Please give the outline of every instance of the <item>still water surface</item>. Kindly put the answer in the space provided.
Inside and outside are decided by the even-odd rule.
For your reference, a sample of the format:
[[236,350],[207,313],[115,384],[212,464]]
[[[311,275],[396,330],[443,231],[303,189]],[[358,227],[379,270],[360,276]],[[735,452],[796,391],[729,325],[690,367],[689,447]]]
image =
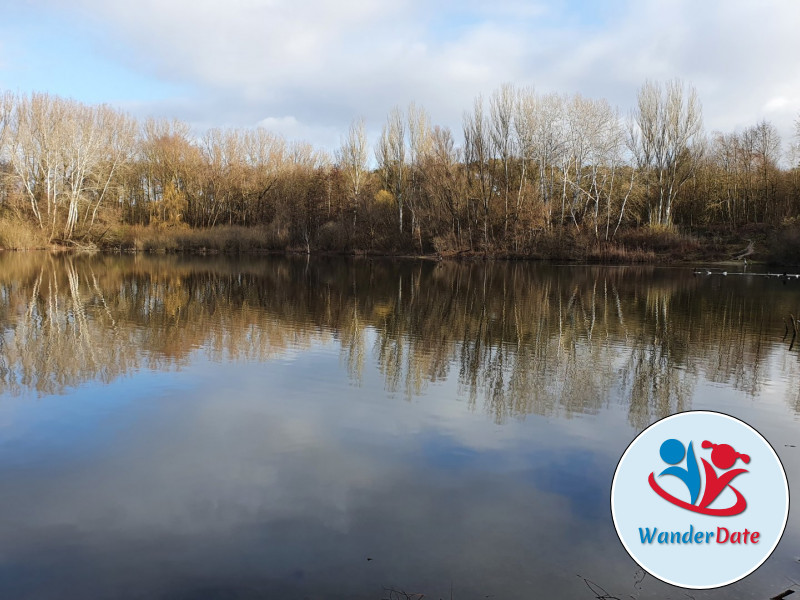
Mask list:
[[273,258],[78,257],[0,253],[0,598],[211,598],[400,598],[509,599],[526,598],[770,598],[800,583],[800,516],[793,510],[779,549],[755,574],[723,590],[688,593],[644,575],[619,544],[610,518],[609,492],[616,461],[638,432],[661,417],[688,409],[720,410],[750,422],[773,444],[794,487],[800,473],[800,353],[785,340],[783,318],[800,310],[800,283],[744,276],[694,276],[690,268],[548,266],[522,263],[466,264]]

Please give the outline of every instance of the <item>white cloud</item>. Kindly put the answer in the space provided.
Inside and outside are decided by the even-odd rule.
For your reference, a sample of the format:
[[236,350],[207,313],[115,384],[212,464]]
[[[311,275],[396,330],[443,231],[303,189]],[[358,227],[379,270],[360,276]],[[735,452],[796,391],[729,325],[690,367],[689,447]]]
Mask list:
[[300,121],[293,116],[284,116],[282,117],[267,117],[258,122],[257,125],[273,132],[280,134],[287,140],[293,141],[308,140],[313,140],[317,143],[327,147],[335,147],[339,142],[339,138],[341,133],[338,128],[331,126],[314,126]]
[[[681,78],[695,85],[703,102],[707,130],[742,128],[768,117],[786,138],[793,133],[792,123],[800,111],[800,37],[796,33],[800,4],[792,0],[772,0],[758,4],[743,0],[710,0],[705,2],[645,0],[598,4],[569,2],[560,6],[505,0],[490,5],[479,2],[346,0],[335,3],[326,1],[238,0],[222,3],[211,0],[143,0],[138,3],[80,0],[81,10],[63,18],[91,20],[91,33],[106,32],[96,45],[138,71],[197,90],[197,94],[153,109],[178,108],[179,116],[200,124],[251,126],[269,118],[289,136],[295,130],[329,144],[330,131],[344,131],[353,117],[365,115],[370,129],[377,130],[391,106],[415,100],[430,111],[434,120],[459,130],[461,115],[478,92],[488,93],[505,80],[543,90],[605,97],[625,111],[633,104],[637,87],[646,79]],[[59,12],[56,0],[37,0],[44,7]]]
[[764,110],[768,112],[781,111],[787,107],[793,104],[789,99],[783,96],[779,96],[769,100],[764,106]]

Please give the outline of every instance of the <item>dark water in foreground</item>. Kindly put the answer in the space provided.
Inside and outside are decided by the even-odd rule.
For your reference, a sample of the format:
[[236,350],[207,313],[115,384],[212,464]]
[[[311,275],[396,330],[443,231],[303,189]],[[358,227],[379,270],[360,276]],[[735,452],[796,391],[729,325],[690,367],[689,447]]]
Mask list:
[[609,512],[610,481],[618,458],[637,432],[661,417],[690,408],[720,410],[746,420],[770,440],[783,462],[795,497],[800,469],[800,352],[782,339],[784,316],[800,311],[800,283],[736,276],[694,277],[688,268],[555,267],[530,264],[430,264],[373,261],[143,257],[58,257],[30,254],[0,254],[0,598],[391,598],[515,599],[520,598],[770,598],[800,583],[800,515],[794,510],[779,548],[756,573],[726,589],[704,592],[684,591],[643,575],[616,538]]

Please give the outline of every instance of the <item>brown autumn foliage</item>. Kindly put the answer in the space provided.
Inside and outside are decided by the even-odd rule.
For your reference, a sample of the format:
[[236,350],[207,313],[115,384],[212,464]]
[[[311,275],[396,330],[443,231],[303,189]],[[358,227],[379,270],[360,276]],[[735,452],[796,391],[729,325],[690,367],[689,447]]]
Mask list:
[[421,106],[393,110],[371,153],[363,121],[355,121],[334,157],[306,143],[286,140],[265,130],[211,130],[199,138],[185,122],[149,120],[143,124],[107,106],[90,106],[44,94],[0,96],[0,248],[95,244],[106,249],[181,251],[281,251],[401,254],[480,255],[628,261],[662,258],[725,258],[754,238],[759,256],[800,261],[792,251],[781,251],[781,239],[791,240],[800,216],[800,147],[795,143],[785,155],[776,128],[765,120],[740,132],[703,134],[699,102],[693,89],[676,80],[662,85],[648,81],[641,87],[632,117],[624,120],[606,100],[538,93],[505,85],[465,113],[461,139],[448,128],[435,125]]

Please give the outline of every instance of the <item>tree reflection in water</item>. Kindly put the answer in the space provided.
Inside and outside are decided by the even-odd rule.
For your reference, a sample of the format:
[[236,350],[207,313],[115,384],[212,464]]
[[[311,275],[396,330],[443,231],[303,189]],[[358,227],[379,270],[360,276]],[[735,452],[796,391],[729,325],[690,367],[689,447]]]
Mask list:
[[[0,393],[17,394],[29,390],[48,395],[90,381],[107,382],[136,369],[177,369],[188,362],[193,352],[203,352],[215,360],[263,361],[322,343],[338,343],[349,375],[358,383],[371,360],[378,366],[387,390],[410,398],[423,394],[428,384],[457,376],[460,392],[473,409],[485,410],[498,422],[532,413],[565,416],[597,412],[612,402],[627,407],[630,423],[640,428],[663,416],[690,408],[698,377],[727,384],[756,397],[773,367],[796,376],[798,360],[781,342],[782,318],[798,306],[798,292],[756,277],[695,277],[691,270],[648,267],[563,267],[524,263],[444,263],[333,259],[116,256],[5,254],[0,257]],[[797,394],[789,401],[800,408]]]

